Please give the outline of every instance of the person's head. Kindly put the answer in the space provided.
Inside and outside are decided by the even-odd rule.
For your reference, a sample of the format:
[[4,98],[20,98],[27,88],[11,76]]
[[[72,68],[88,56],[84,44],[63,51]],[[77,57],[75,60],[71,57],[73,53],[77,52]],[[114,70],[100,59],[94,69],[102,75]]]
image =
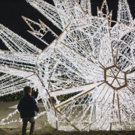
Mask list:
[[25,86],[24,89],[24,94],[27,95],[31,95],[32,91],[31,87],[27,86]]

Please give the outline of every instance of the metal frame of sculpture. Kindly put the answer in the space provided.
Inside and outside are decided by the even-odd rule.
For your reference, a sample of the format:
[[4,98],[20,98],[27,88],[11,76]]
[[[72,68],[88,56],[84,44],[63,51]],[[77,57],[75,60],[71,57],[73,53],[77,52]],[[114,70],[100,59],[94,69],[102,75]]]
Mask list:
[[[75,130],[81,131],[98,130],[125,130],[134,129],[135,121],[135,73],[133,69],[135,68],[135,24],[128,6],[127,0],[119,0],[118,9],[117,21],[112,20],[112,11],[109,11],[106,0],[104,0],[101,9],[97,8],[97,16],[92,16],[90,0],[54,0],[54,6],[42,0],[27,0],[28,3],[35,8],[63,32],[59,35],[58,35],[39,19],[39,23],[23,16],[24,21],[26,22],[31,29],[30,33],[48,46],[42,51],[7,28],[0,24],[0,38],[10,51],[0,51],[0,72],[4,73],[0,76],[0,96],[21,91],[25,85],[29,85],[34,88],[39,90],[37,101],[41,98],[46,111],[36,116],[38,117],[46,114],[49,123],[54,127],[60,130],[64,130],[68,131]],[[8,121],[11,116],[18,112],[16,110],[5,118],[1,120],[1,124],[7,124],[19,121],[21,120]],[[51,44],[47,43],[45,36],[49,33],[53,34],[51,36],[56,39]],[[61,102],[58,97],[61,95],[67,95],[69,94],[73,95]],[[54,104],[53,97],[56,101]]]

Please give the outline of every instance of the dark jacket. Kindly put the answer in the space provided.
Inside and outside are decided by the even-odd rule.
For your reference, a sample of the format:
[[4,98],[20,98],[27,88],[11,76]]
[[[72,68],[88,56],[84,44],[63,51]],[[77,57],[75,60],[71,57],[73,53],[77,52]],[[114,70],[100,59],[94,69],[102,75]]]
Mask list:
[[36,101],[35,100],[32,96],[28,95],[24,95],[20,100],[18,105],[17,108],[19,110],[21,118],[34,117],[35,115],[35,111],[38,112],[39,112],[39,109],[37,105],[36,106]]

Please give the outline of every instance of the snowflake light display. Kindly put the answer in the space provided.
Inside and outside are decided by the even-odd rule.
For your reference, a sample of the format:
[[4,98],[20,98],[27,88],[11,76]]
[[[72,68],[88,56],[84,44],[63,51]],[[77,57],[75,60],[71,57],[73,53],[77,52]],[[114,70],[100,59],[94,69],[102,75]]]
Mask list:
[[[37,100],[42,99],[47,117],[49,123],[54,127],[59,129],[68,131],[71,130],[87,131],[92,130],[125,130],[133,129],[135,125],[135,74],[134,70],[135,66],[135,32],[134,21],[131,15],[127,1],[128,0],[119,0],[117,21],[112,20],[112,12],[109,11],[106,0],[104,0],[100,10],[98,7],[97,16],[92,16],[90,0],[54,0],[54,6],[42,0],[27,0],[28,3],[35,8],[54,24],[54,25],[63,32],[59,36],[54,32],[39,19],[39,23],[23,16],[24,19],[31,29],[30,33],[48,46],[42,51],[22,38],[12,32],[0,24],[0,37],[10,51],[0,51],[0,64],[1,62],[0,70],[2,73],[0,79],[0,96],[21,91],[25,85],[29,85],[34,88],[39,90]],[[48,44],[45,37],[49,32],[55,40],[50,44]],[[66,98],[62,101],[58,100],[60,96],[66,96],[67,94],[68,98]],[[4,125],[5,118],[0,122]],[[5,119],[7,119],[12,115],[10,115]],[[53,101],[54,98],[56,102]]]

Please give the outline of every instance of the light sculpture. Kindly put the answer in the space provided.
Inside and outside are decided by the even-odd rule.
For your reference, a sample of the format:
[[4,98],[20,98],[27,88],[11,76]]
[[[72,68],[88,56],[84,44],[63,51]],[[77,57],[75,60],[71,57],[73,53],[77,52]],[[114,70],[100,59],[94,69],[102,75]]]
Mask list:
[[[1,96],[19,91],[26,85],[30,85],[34,88],[39,90],[39,94],[37,100],[42,99],[45,109],[44,115],[46,113],[48,121],[52,126],[60,130],[64,130],[68,131],[75,130],[81,131],[98,130],[126,130],[133,129],[135,124],[135,74],[134,70],[135,66],[135,24],[130,12],[127,0],[119,0],[118,9],[117,21],[112,20],[112,11],[109,11],[106,0],[104,0],[101,8],[97,10],[97,16],[92,16],[91,11],[91,5],[89,0],[54,0],[54,6],[42,0],[27,0],[27,2],[41,13],[57,27],[63,32],[59,35],[54,32],[39,19],[39,23],[23,16],[24,19],[31,29],[30,33],[48,46],[42,51],[22,38],[12,32],[0,24],[0,37],[10,51],[5,52],[1,50],[0,53],[1,56],[0,61],[1,65],[0,70],[3,73],[0,79],[1,86],[0,91]],[[56,39],[50,44],[48,44],[45,37],[47,33],[52,33],[52,38]],[[68,95],[72,96],[61,102],[58,97],[61,95]],[[10,84],[7,82],[8,78],[11,78]],[[0,124],[4,124],[5,119],[3,119]],[[56,102],[51,99],[55,98]]]

